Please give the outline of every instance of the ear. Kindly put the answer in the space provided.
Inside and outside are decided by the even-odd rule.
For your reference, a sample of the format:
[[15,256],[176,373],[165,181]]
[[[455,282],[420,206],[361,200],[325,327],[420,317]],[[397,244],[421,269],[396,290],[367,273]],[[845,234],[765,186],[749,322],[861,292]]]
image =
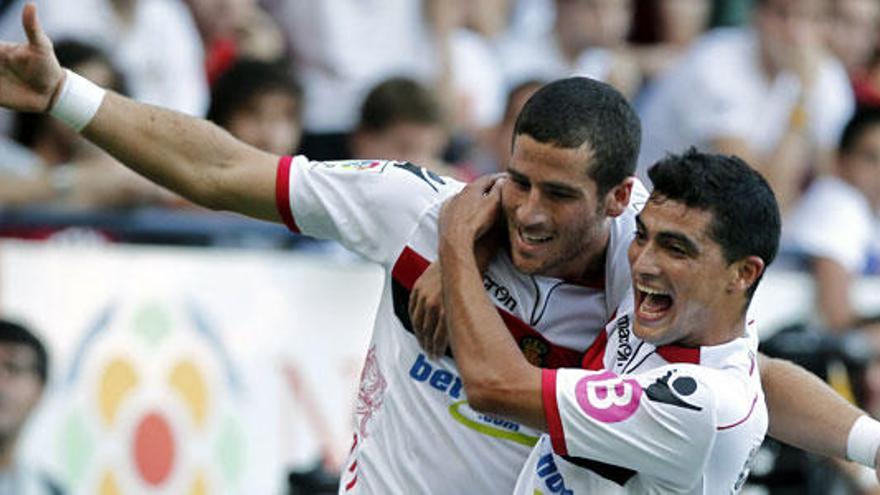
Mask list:
[[617,217],[624,213],[629,204],[632,191],[635,179],[634,177],[628,177],[608,192],[604,199],[605,204],[604,208],[606,216],[611,217]]
[[765,269],[765,265],[763,259],[753,255],[742,259],[733,263],[730,267],[731,278],[728,287],[728,291],[733,292],[741,292],[745,293],[749,288],[755,284]]

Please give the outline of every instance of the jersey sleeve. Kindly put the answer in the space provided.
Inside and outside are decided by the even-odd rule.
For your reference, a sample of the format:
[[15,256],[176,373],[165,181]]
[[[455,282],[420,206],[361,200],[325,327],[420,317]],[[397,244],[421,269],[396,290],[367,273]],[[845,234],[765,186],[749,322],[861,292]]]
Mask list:
[[595,372],[573,369],[543,370],[542,386],[545,415],[554,452],[560,455],[594,460],[630,469],[651,477],[671,490],[687,490],[699,481],[715,438],[716,398],[710,387],[703,383],[687,364],[657,368],[646,373],[620,376],[609,371]]
[[387,263],[395,257],[427,208],[436,202],[442,201],[460,190],[464,184],[447,177],[441,177],[430,171],[407,162],[372,160],[356,160],[323,162],[309,161],[305,156],[284,157],[279,161],[276,178],[276,204],[280,215],[290,230],[317,238],[337,241],[349,249],[373,261]]

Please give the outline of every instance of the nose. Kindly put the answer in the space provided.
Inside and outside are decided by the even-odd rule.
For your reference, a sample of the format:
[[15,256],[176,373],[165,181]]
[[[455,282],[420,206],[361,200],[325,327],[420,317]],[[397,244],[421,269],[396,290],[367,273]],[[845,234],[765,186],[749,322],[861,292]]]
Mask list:
[[522,202],[517,206],[516,213],[517,220],[520,225],[525,227],[542,225],[547,222],[548,218],[545,206],[541,197],[541,193],[536,187],[532,187],[526,194]]
[[637,240],[631,243],[628,253],[632,274],[637,277],[642,276],[649,276],[658,275],[660,270],[656,261],[656,253],[650,242],[646,242],[641,246]]

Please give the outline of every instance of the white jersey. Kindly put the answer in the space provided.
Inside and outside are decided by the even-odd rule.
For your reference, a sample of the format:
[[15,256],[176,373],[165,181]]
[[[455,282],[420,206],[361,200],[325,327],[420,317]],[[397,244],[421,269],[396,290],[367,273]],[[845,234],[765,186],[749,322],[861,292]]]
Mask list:
[[751,459],[761,444],[767,429],[768,418],[756,362],[757,335],[751,323],[742,337],[721,345],[690,348],[675,346],[656,347],[640,340],[632,333],[633,301],[626,301],[616,319],[608,324],[605,333],[588,352],[584,369],[544,370],[542,380],[543,399],[549,434],[544,434],[523,468],[514,493],[520,495],[553,494],[709,494],[736,493],[745,481]]
[[[385,267],[386,277],[357,397],[355,442],[342,474],[340,493],[431,494],[511,493],[523,463],[540,433],[517,423],[475,412],[468,406],[462,380],[451,356],[429,360],[413,336],[407,309],[409,294],[415,281],[437,256],[438,217],[442,201],[460,190],[464,185],[408,163],[375,161],[309,162],[305,157],[285,158],[279,163],[276,192],[280,214],[293,231],[338,242]],[[584,351],[591,345],[627,293],[630,280],[626,252],[634,230],[635,206],[613,221],[605,277],[590,286],[572,285],[557,279],[520,274],[503,253],[493,260],[484,277],[485,290],[528,359],[536,365],[551,368],[580,366]],[[642,207],[647,193],[638,186],[631,204]]]

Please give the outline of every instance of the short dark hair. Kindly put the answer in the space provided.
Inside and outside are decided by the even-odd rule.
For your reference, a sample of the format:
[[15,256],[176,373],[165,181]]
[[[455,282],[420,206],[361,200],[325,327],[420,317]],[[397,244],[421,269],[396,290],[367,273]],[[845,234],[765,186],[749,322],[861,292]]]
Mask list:
[[255,96],[270,92],[278,92],[288,95],[296,102],[297,118],[301,118],[303,103],[303,92],[302,88],[295,78],[279,63],[248,59],[242,59],[237,61],[228,69],[220,75],[213,85],[211,91],[211,100],[206,118],[220,126],[225,127],[234,114],[244,107],[249,106]]
[[42,384],[46,383],[48,378],[49,364],[49,360],[47,352],[43,344],[28,328],[21,324],[16,322],[4,319],[0,319],[0,344],[17,344],[24,345],[33,350],[36,356],[36,372]]
[[845,155],[853,151],[857,142],[863,134],[875,126],[880,125],[880,108],[870,107],[865,107],[857,110],[845,126],[839,142],[838,151],[841,155]]
[[572,77],[551,82],[539,89],[525,104],[516,122],[514,136],[526,135],[540,142],[563,148],[578,148],[587,143],[591,148],[594,162],[587,175],[597,183],[600,197],[634,173],[638,157],[641,137],[641,128],[639,118],[624,96],[610,85],[584,77]]
[[[718,244],[727,263],[732,263],[751,255],[761,257],[766,267],[771,264],[778,251],[781,226],[781,216],[774,193],[764,178],[738,157],[699,152],[693,147],[680,155],[669,155],[652,167],[648,173],[654,187],[652,196],[659,195],[667,199],[683,203],[688,207],[708,211],[713,215],[708,234]],[[751,299],[760,280],[760,276],[747,292],[747,300]]]
[[443,123],[443,116],[438,99],[433,92],[413,79],[402,77],[393,77],[378,84],[370,90],[361,107],[359,126],[362,130],[379,132],[387,129],[398,123],[413,123],[431,125],[439,125]]

